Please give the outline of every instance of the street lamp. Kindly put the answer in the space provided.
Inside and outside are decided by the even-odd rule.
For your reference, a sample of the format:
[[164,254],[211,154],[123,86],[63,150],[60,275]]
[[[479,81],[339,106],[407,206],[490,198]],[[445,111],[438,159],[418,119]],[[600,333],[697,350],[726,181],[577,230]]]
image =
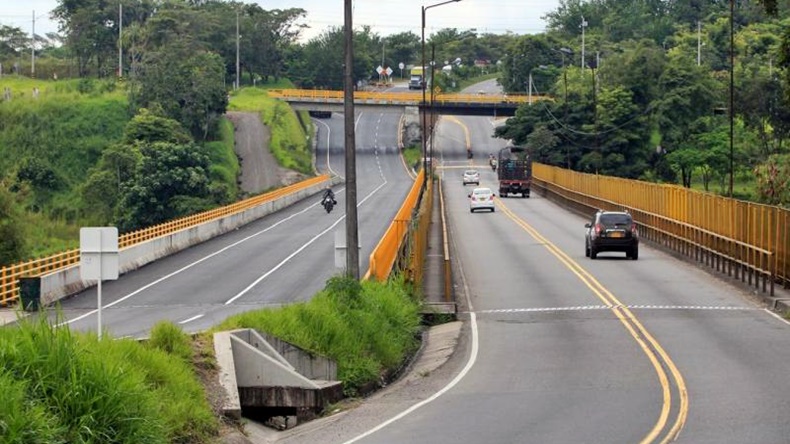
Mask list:
[[[426,87],[425,58],[425,36],[426,12],[428,9],[455,2],[459,2],[461,0],[448,0],[443,2],[421,7],[421,66],[423,70],[422,89],[422,100],[421,104],[422,110],[422,140],[423,166],[423,170],[426,175],[429,174],[427,160],[427,138],[425,129],[427,128],[425,108],[426,104]],[[423,184],[423,189],[425,189],[428,178],[427,176]]]

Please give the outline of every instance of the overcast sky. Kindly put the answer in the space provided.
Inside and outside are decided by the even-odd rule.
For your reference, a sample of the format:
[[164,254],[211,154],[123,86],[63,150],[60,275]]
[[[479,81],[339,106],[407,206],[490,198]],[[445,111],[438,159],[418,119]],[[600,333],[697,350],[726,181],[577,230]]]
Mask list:
[[[557,8],[559,0],[462,0],[457,3],[452,3],[429,9],[426,14],[426,37],[437,30],[450,27],[466,30],[474,28],[479,33],[489,33],[500,34],[510,32],[518,34],[532,34],[544,31],[546,22],[541,18],[547,13]],[[375,32],[383,36],[410,30],[419,36],[421,29],[421,6],[438,4],[440,0],[425,1],[419,0],[355,0],[353,15],[353,26],[370,25]],[[57,31],[57,24],[49,18],[49,12],[58,5],[58,0],[0,0],[0,24],[18,27],[27,33],[31,32],[34,10],[36,15],[35,30],[40,35]],[[311,27],[305,33],[305,37],[312,37],[331,26],[341,26],[343,22],[343,0],[256,0],[265,9],[301,8],[307,11],[305,23]]]

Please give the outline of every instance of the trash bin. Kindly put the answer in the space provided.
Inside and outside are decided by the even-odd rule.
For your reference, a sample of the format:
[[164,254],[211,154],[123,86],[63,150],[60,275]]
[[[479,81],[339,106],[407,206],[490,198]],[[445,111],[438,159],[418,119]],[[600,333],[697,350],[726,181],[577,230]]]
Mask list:
[[40,277],[21,277],[19,283],[20,301],[24,310],[27,311],[36,311],[39,309],[41,293]]

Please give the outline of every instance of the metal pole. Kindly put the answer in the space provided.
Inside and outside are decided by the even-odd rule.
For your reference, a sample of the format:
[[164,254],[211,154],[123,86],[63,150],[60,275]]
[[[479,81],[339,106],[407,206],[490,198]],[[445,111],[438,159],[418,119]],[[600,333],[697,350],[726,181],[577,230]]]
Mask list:
[[240,86],[240,58],[239,51],[240,53],[240,48],[239,11],[240,10],[236,9],[236,78],[234,88],[236,91]]
[[697,65],[700,66],[701,62],[701,25],[700,21],[698,21],[697,32]]
[[582,21],[581,25],[582,31],[582,36],[581,57],[581,63],[580,61],[581,69],[583,70],[585,66],[585,29],[587,25],[587,23],[582,15]]
[[[421,33],[421,57],[422,77],[421,81],[422,99],[420,107],[421,123],[421,133],[422,137],[421,141],[422,145],[423,161],[423,170],[426,175],[427,173],[427,144],[425,108],[426,100],[426,94],[425,90],[426,86],[425,57],[425,25],[426,17],[425,15],[426,7],[422,5],[421,14],[422,19],[421,22],[422,35]],[[426,176],[422,187],[424,191],[427,183],[427,177]]]
[[[461,0],[448,0],[443,2],[427,6],[421,6],[421,62],[423,71],[422,78],[422,99],[421,103],[422,141],[423,165],[423,171],[428,174],[427,160],[426,156],[427,152],[427,138],[425,129],[427,128],[425,111],[426,103],[426,89],[425,56],[425,36],[426,14],[426,10],[435,7],[455,2],[459,2]],[[428,178],[427,176],[425,181],[423,183],[423,190],[425,189]]]
[[118,77],[121,78],[122,76],[122,29],[123,25],[122,18],[122,3],[119,2],[119,25],[118,48]]
[[431,75],[430,112],[430,137],[431,137],[429,150],[429,157],[432,160],[429,164],[427,174],[428,172],[427,178],[432,180],[433,176],[433,156],[434,134],[435,115],[434,102],[435,94],[434,73],[435,65],[434,67],[435,59],[435,44],[432,43],[431,61],[429,63],[431,70]]
[[532,105],[532,93],[533,85],[532,70],[530,70],[528,80],[528,104]]
[[35,12],[33,9],[32,16],[32,31],[31,35],[32,39],[31,44],[31,77],[35,77],[35,20]]
[[346,196],[346,273],[348,277],[359,280],[360,274],[358,227],[355,148],[354,109],[353,49],[352,0],[344,0],[345,51],[344,64],[344,112],[345,134],[345,174]]
[[730,165],[729,190],[729,195],[732,199],[733,195],[734,182],[734,0],[730,0],[730,78],[729,117],[730,157],[729,161]]

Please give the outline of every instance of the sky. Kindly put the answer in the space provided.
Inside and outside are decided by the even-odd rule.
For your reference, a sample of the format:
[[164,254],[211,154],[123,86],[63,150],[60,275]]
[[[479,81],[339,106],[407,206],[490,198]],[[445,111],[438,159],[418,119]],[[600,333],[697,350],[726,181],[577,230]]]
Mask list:
[[[517,34],[533,34],[545,31],[545,22],[542,18],[545,14],[558,8],[559,0],[463,0],[427,9],[425,37],[443,28],[456,28],[462,31],[474,29],[479,33],[503,34],[509,32]],[[383,36],[408,31],[421,35],[421,7],[438,4],[440,0],[427,1],[417,0],[355,0],[353,8],[353,24],[355,28],[364,25],[370,25],[373,31]],[[0,0],[0,24],[18,27],[29,34],[32,30],[33,14],[35,10],[35,33],[41,35],[57,31],[57,23],[49,18],[49,12],[58,5],[58,0]],[[315,36],[330,26],[343,26],[344,1],[339,0],[259,0],[254,1],[266,10],[275,9],[301,8],[308,12],[304,23],[311,27],[302,34],[305,40]],[[249,0],[244,3],[254,3]]]

